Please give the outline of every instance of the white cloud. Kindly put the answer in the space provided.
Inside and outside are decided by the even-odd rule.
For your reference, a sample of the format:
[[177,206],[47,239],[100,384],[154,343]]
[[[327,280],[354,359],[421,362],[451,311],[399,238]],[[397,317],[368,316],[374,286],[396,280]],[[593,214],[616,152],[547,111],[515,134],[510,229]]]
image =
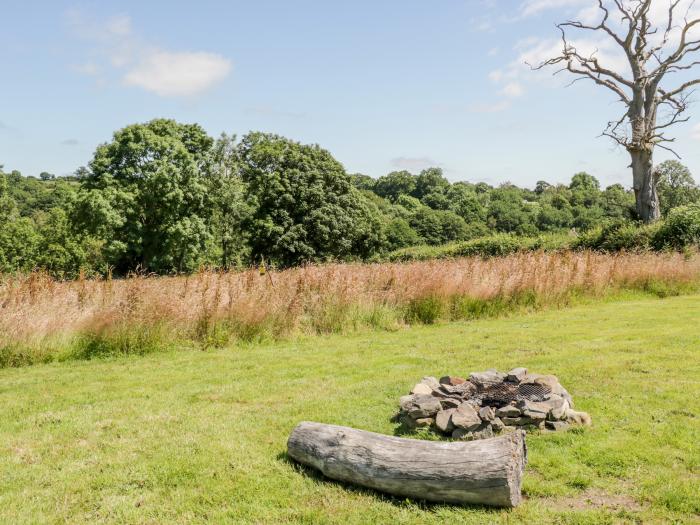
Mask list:
[[505,97],[510,98],[517,98],[523,95],[524,91],[522,85],[518,82],[510,82],[504,86],[500,93]]
[[581,5],[589,2],[591,0],[525,0],[521,5],[521,14],[526,17],[534,15],[546,10],[557,9]]
[[420,171],[432,167],[440,167],[439,163],[429,157],[421,157],[417,158],[413,157],[398,157],[391,160],[391,165],[402,170],[415,171]]
[[91,43],[91,51],[88,59],[77,65],[71,66],[74,71],[93,77],[100,86],[112,82],[119,78],[124,85],[138,87],[161,96],[176,97],[192,96],[203,92],[222,80],[231,72],[232,65],[230,60],[217,53],[187,50],[177,51],[155,47],[134,34],[130,16],[122,14],[99,20],[90,17],[80,10],[74,9],[65,13],[68,26],[74,35]]
[[700,141],[700,124],[698,124],[693,128],[691,133],[693,138]]
[[230,61],[218,54],[199,52],[180,52],[154,51],[147,54],[143,59],[124,75],[124,82],[128,85],[137,86],[162,96],[190,96],[204,91],[227,76],[231,68]]
[[107,20],[105,26],[105,30],[110,34],[116,36],[128,36],[131,32],[131,20],[129,16],[125,15],[117,15]]

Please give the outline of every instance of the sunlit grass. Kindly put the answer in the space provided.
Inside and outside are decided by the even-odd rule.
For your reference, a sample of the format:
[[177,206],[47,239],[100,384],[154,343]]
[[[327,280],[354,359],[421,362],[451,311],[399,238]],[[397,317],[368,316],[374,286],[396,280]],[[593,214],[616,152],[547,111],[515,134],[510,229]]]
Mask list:
[[[0,371],[0,523],[357,523],[688,523],[700,520],[700,354],[700,296],[645,298],[630,294],[627,301],[599,301],[566,309],[494,319],[417,326],[392,332],[364,330],[353,335],[315,336],[268,344],[252,343],[225,348],[58,363]],[[316,420],[391,434],[396,428],[390,421],[399,397],[424,375],[461,374],[491,367],[506,369],[518,365],[557,375],[574,397],[578,408],[593,415],[593,427],[565,433],[528,436],[529,462],[524,482],[525,504],[513,511],[433,505],[402,501],[324,480],[288,463],[284,456],[287,435],[300,420]]]

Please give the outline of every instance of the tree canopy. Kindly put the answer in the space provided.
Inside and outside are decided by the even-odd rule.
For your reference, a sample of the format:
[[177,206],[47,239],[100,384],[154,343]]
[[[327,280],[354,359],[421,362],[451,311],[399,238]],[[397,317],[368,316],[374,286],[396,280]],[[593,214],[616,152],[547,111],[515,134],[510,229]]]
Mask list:
[[[420,244],[435,245],[495,234],[536,235],[541,233],[591,230],[602,225],[634,220],[635,194],[618,183],[603,189],[591,173],[575,173],[567,185],[539,181],[532,190],[506,183],[494,188],[486,183],[450,182],[438,167],[417,172],[395,171],[376,179],[363,174],[347,174],[343,165],[321,146],[302,144],[278,135],[252,132],[240,138],[224,134],[214,140],[198,125],[159,119],[117,130],[110,142],[98,146],[91,161],[70,177],[26,177],[16,171],[0,173],[0,271],[29,271],[40,268],[62,279],[92,273],[123,275],[133,271],[164,273],[191,272],[203,265],[225,268],[264,262],[283,267],[309,262],[367,260],[388,251]],[[656,171],[663,213],[700,202],[700,191],[687,168],[674,160],[661,164]]]

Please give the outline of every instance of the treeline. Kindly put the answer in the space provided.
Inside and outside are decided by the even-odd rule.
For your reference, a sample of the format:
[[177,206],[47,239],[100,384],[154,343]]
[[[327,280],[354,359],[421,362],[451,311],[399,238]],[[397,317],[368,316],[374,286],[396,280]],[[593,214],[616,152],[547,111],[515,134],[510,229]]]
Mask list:
[[[73,177],[57,177],[45,172],[38,178],[0,171],[0,272],[23,272],[42,269],[62,279],[84,274],[125,274],[132,271],[164,273],[191,272],[202,266],[227,268],[264,261],[282,267],[333,260],[365,260],[413,246],[465,242],[496,234],[513,234],[530,239],[543,233],[578,232],[606,231],[635,223],[633,194],[617,183],[602,190],[597,179],[586,173],[575,174],[568,185],[551,185],[542,181],[530,190],[507,183],[494,187],[484,183],[449,182],[438,167],[415,174],[398,170],[376,179],[360,174],[347,174],[341,164],[327,151],[315,145],[303,145],[280,136],[254,132],[239,139],[225,135],[213,140],[199,125],[160,119],[119,129],[111,142],[99,146],[88,166],[78,169]],[[688,169],[674,160],[657,168],[658,186],[664,216],[673,209],[700,201],[700,192]]]

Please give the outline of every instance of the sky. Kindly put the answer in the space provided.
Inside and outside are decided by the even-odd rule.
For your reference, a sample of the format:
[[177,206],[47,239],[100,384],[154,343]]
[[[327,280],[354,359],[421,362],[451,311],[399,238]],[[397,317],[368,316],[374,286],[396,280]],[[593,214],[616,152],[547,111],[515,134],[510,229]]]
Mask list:
[[[252,130],[278,133],[304,143],[316,143],[329,150],[349,170],[377,177],[400,168],[415,172],[430,166],[441,167],[448,179],[499,184],[507,181],[532,188],[538,180],[565,182],[582,170],[597,176],[603,184],[631,185],[628,154],[600,135],[607,122],[619,116],[622,106],[609,91],[584,81],[567,87],[571,78],[531,69],[524,62],[536,62],[557,51],[559,34],[554,23],[576,16],[589,17],[596,0],[356,0],[347,3],[324,0],[197,1],[163,0],[106,2],[0,0],[2,42],[0,52],[0,162],[6,171],[16,169],[29,176],[45,171],[63,176],[88,163],[98,144],[109,141],[114,131],[132,123],[163,117],[200,124],[214,137],[224,132],[242,135]],[[674,150],[700,179],[700,100],[688,113],[692,120],[673,128]],[[580,44],[592,46],[614,65],[620,62],[608,42],[589,40]],[[672,157],[668,152],[658,152],[656,162]],[[663,11],[668,0],[655,0],[655,6]]]

